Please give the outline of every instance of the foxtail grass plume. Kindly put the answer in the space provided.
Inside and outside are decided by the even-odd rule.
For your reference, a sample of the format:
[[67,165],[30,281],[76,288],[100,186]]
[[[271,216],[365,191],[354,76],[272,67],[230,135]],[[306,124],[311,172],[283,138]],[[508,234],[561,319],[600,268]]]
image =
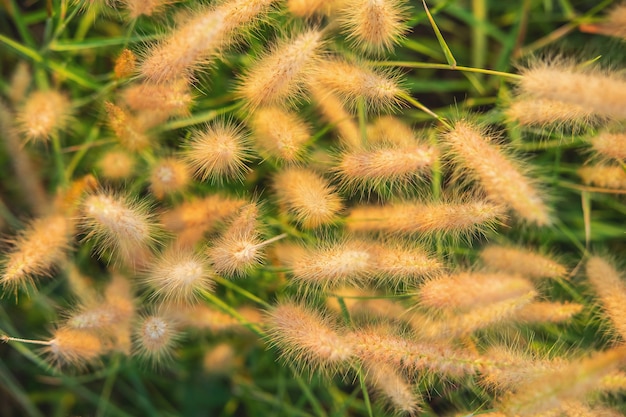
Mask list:
[[137,57],[132,51],[128,49],[124,49],[117,58],[115,62],[113,72],[116,79],[123,79],[132,76],[136,72],[137,68]]
[[305,288],[309,287],[327,289],[341,287],[347,284],[354,284],[362,281],[373,275],[374,271],[373,257],[370,251],[371,244],[360,240],[347,240],[339,243],[322,243],[316,248],[308,249],[303,255],[293,259],[290,265],[294,282]]
[[385,327],[354,330],[346,336],[352,341],[354,355],[366,363],[384,364],[397,369],[402,369],[410,373],[428,371],[442,376],[457,377],[474,374],[492,361],[481,358],[476,354],[451,348],[445,344],[435,342],[427,343],[396,335],[391,328]]
[[527,222],[540,226],[548,226],[551,222],[549,208],[544,201],[544,197],[532,179],[525,175],[526,168],[512,162],[510,158],[505,155],[500,147],[493,143],[493,139],[488,136],[476,126],[466,121],[458,121],[450,131],[444,134],[443,138],[449,149],[449,154],[461,171],[463,176],[471,176],[476,179],[490,200],[505,205],[513,210],[518,217]]
[[136,160],[129,152],[122,149],[113,149],[103,154],[96,164],[98,171],[103,178],[107,180],[114,181],[127,180],[132,176],[135,170]]
[[469,336],[476,331],[507,323],[519,323],[518,317],[521,311],[532,303],[537,296],[537,292],[531,289],[527,292],[498,301],[485,304],[478,304],[469,310],[451,314],[448,312],[438,319],[433,319],[426,315],[417,315],[408,321],[419,340],[441,341],[445,342]]
[[169,210],[162,213],[160,220],[166,230],[175,235],[178,245],[185,247],[192,247],[203,238],[204,234],[216,228],[219,223],[235,213],[243,206],[247,203],[247,200],[234,198],[215,194],[200,198],[193,198],[182,203]]
[[127,110],[110,102],[105,102],[105,109],[107,113],[109,125],[119,140],[121,145],[129,150],[134,152],[146,149],[150,144],[150,137],[147,133],[145,127],[138,118],[137,118]]
[[29,95],[19,109],[16,118],[17,125],[27,141],[48,141],[52,135],[66,128],[71,118],[72,110],[70,102],[66,96],[58,91],[50,90],[46,91],[34,91]]
[[256,204],[252,203],[243,207],[224,232],[207,251],[209,257],[216,272],[231,277],[241,277],[246,275],[258,266],[265,259],[264,247],[286,236],[287,235],[279,235],[267,240],[263,241],[259,231],[259,212]]
[[44,349],[44,353],[48,356],[53,365],[61,367],[68,366],[80,368],[97,360],[101,354],[105,353],[105,346],[97,336],[83,330],[79,330],[66,327],[60,327],[53,332],[53,336]]
[[344,31],[355,46],[365,51],[381,54],[392,49],[394,45],[400,41],[407,29],[406,22],[406,2],[402,0],[347,0],[344,6],[339,10],[340,16],[339,20]]
[[63,215],[50,215],[35,220],[14,239],[12,248],[7,254],[2,266],[2,273],[0,282],[5,289],[15,291],[19,288],[27,288],[34,284],[34,279],[39,276],[50,275],[55,267],[61,266],[71,245],[71,235],[73,231],[73,226],[71,221]]
[[622,166],[618,165],[613,165],[596,164],[580,167],[577,172],[584,184],[602,188],[611,189],[626,190],[626,172]]
[[215,6],[203,7],[189,13],[165,39],[149,48],[141,65],[141,73],[149,82],[164,83],[181,77],[188,78],[193,77],[193,72],[200,67],[210,64],[227,46],[235,41],[239,34],[260,20],[270,9],[275,0],[229,0]]
[[214,288],[213,274],[206,258],[190,249],[184,249],[172,247],[156,257],[150,269],[145,275],[142,280],[150,289],[152,297],[162,301],[171,301],[177,303],[193,303],[202,291],[210,291]]
[[603,258],[598,256],[593,256],[587,261],[586,268],[587,277],[591,284],[606,315],[611,321],[617,333],[622,339],[626,341],[626,283],[623,276],[610,262]]
[[8,91],[7,96],[14,105],[18,104],[26,98],[27,93],[32,81],[32,74],[29,65],[24,61],[19,61],[15,67],[12,74]]
[[521,96],[516,98],[510,103],[505,111],[507,118],[511,121],[517,122],[521,126],[536,126],[549,128],[554,127],[569,127],[575,130],[596,124],[604,118],[598,117],[592,110],[576,103],[568,103],[555,100]]
[[393,234],[431,236],[439,234],[470,236],[491,229],[503,221],[506,217],[504,206],[484,201],[474,201],[462,203],[432,203],[428,204],[412,202],[376,206],[370,205],[357,205],[350,212],[346,220],[348,230],[355,232],[381,232]]
[[343,59],[337,58],[322,61],[317,64],[310,82],[315,88],[322,88],[335,95],[342,101],[345,107],[353,110],[357,109],[360,101],[369,110],[376,112],[392,111],[402,104],[402,96],[407,93],[399,86],[398,77],[392,72],[381,70],[375,70],[363,64],[349,62]]
[[165,7],[167,5],[175,2],[177,0],[122,0],[124,6],[128,12],[131,19],[135,19],[143,15],[147,16],[151,16],[163,10]]
[[579,313],[585,308],[583,304],[565,302],[567,303],[541,301],[536,301],[525,306],[515,314],[515,320],[524,323],[561,323],[566,322]]
[[271,344],[279,348],[284,360],[298,369],[320,370],[324,373],[333,373],[347,368],[353,359],[353,347],[350,338],[344,336],[338,326],[333,323],[330,318],[304,305],[290,301],[283,301],[274,307],[268,314],[269,337]]
[[413,386],[398,370],[388,365],[375,363],[364,367],[365,377],[366,383],[374,388],[377,393],[382,396],[389,405],[392,410],[401,415],[407,415],[411,416],[416,415],[422,408],[418,405],[424,401],[417,391],[417,387]]
[[389,115],[386,115],[375,118],[367,128],[367,135],[368,143],[374,146],[384,146],[404,148],[416,145],[417,138],[413,129],[398,117]]
[[339,97],[328,90],[317,85],[309,85],[309,89],[312,97],[323,118],[332,125],[334,129],[337,133],[340,141],[345,148],[361,147],[362,142],[361,134],[357,124],[352,116],[347,111],[342,100]]
[[287,8],[290,13],[298,17],[306,18],[315,15],[323,15],[328,13],[331,9],[336,0],[287,0]]
[[158,114],[160,119],[165,120],[170,117],[188,115],[190,107],[193,103],[194,98],[190,90],[190,84],[188,80],[180,78],[161,84],[148,83],[146,82],[133,84],[123,90],[122,95],[124,101],[131,110],[138,111],[146,111]]
[[422,279],[435,276],[441,273],[445,266],[437,259],[431,256],[422,248],[406,244],[400,241],[389,240],[387,241],[373,243],[369,251],[372,255],[374,260],[375,282],[378,286],[384,283],[391,283],[393,286],[397,287],[403,284],[409,284]]
[[626,348],[619,347],[602,352],[597,352],[588,358],[575,360],[557,371],[541,374],[522,384],[512,393],[507,394],[501,401],[500,408],[506,415],[525,416],[533,416],[550,411],[557,410],[568,401],[579,400],[590,394],[604,377],[615,371],[626,359]]
[[182,161],[175,158],[164,158],[156,163],[152,168],[150,179],[150,186],[151,190],[157,199],[162,199],[167,195],[177,192],[183,191],[190,181],[190,174],[187,165]]
[[590,66],[577,65],[573,62],[554,61],[539,61],[522,71],[522,77],[518,84],[520,92],[534,98],[561,101],[565,103],[578,105],[590,110],[595,114],[601,117],[614,118],[620,120],[626,119],[626,79],[618,73],[603,70]]
[[480,257],[482,262],[489,270],[518,274],[532,279],[551,278],[564,278],[568,271],[565,266],[550,257],[526,248],[509,246],[490,245],[481,250]]
[[323,33],[318,30],[308,30],[291,38],[281,40],[264,56],[260,57],[242,77],[238,92],[249,108],[254,109],[260,106],[284,105],[295,101],[302,96],[306,78],[317,65],[323,46]]
[[208,126],[203,130],[195,133],[185,151],[185,158],[197,178],[204,180],[210,180],[214,183],[223,181],[225,179],[242,179],[244,175],[249,169],[246,164],[250,157],[247,135],[243,131],[241,127],[231,122],[219,121]]
[[624,163],[626,160],[626,132],[612,133],[608,131],[604,131],[590,139],[594,152],[600,157],[604,159],[613,160]]
[[420,305],[437,309],[457,311],[466,311],[484,305],[521,296],[534,290],[533,284],[524,278],[499,274],[461,272],[456,274],[440,277],[427,281],[420,287],[418,295]]
[[348,149],[340,154],[338,163],[334,170],[336,178],[341,183],[343,188],[351,191],[358,190],[362,193],[366,193],[386,187],[391,190],[404,189],[426,173],[437,160],[438,152],[435,148],[415,142],[407,146],[379,146],[363,149]]
[[274,178],[274,189],[280,203],[306,228],[314,228],[324,225],[330,224],[337,219],[337,214],[344,207],[341,198],[327,180],[311,170],[292,167],[280,171]]
[[253,133],[253,137],[255,142],[262,152],[273,158],[285,163],[296,163],[302,159],[306,149],[306,143],[311,139],[311,133],[308,125],[295,113],[276,107],[267,107],[257,109],[252,115],[248,124]]
[[141,358],[150,361],[153,365],[157,365],[171,357],[177,342],[181,335],[177,328],[177,323],[165,314],[156,313],[143,317],[138,324],[135,333],[135,347],[134,353]]
[[94,240],[96,252],[101,253],[108,251],[112,251],[124,261],[134,265],[142,262],[142,258],[148,250],[156,241],[156,233],[158,228],[145,202],[133,201],[128,197],[103,191],[99,191],[87,196],[82,203],[81,217],[80,221],[83,229],[86,234],[85,240]]

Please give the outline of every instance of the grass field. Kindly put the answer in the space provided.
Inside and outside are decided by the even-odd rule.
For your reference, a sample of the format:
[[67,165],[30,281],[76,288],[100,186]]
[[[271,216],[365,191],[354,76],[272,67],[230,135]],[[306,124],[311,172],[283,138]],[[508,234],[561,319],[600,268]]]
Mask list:
[[626,412],[626,299],[625,264],[626,122],[626,6],[617,1],[530,0],[509,1],[325,0],[62,0],[30,1],[0,1],[0,229],[0,285],[0,415],[13,416],[451,416],[619,416]]

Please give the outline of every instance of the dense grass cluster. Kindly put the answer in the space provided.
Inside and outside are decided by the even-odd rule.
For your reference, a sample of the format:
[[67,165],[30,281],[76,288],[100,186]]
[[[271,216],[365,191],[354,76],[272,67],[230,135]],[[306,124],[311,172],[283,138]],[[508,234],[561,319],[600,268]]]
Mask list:
[[52,0],[28,7],[9,0],[0,7],[0,133],[4,171],[0,177],[0,218],[6,242],[1,250],[0,301],[0,409],[8,415],[200,415],[371,416],[384,414],[436,416],[617,416],[626,411],[626,281],[620,265],[626,249],[623,226],[626,186],[626,79],[622,67],[626,6],[611,2],[525,1],[490,5],[484,0],[471,1],[348,0],[88,1]]

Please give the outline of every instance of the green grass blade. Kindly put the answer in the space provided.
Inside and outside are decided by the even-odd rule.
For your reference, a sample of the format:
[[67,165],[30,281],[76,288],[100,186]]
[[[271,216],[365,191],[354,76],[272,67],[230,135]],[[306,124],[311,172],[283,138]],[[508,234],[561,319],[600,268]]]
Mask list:
[[424,7],[425,11],[439,43],[446,59],[446,60],[451,67],[455,68],[457,63],[452,53],[441,33],[429,10],[425,0],[422,0]]

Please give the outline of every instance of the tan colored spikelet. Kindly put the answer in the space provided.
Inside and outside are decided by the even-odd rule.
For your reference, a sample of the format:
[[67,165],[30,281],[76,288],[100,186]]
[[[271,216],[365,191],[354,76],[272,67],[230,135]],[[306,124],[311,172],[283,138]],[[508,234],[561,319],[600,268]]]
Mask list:
[[626,133],[622,132],[616,133],[612,133],[608,131],[604,131],[590,139],[591,143],[595,152],[603,158],[615,160],[624,162],[626,159]]
[[68,319],[65,325],[69,328],[89,333],[94,335],[106,341],[108,350],[109,349],[129,354],[131,349],[131,323],[134,313],[134,305],[132,300],[126,300],[118,297],[108,300],[90,301],[80,306]]
[[28,90],[32,81],[32,74],[29,65],[24,61],[19,61],[16,66],[11,77],[9,88],[7,95],[11,102],[15,105],[25,99]]
[[510,103],[505,112],[508,119],[516,122],[522,126],[529,126],[552,127],[567,126],[575,129],[593,124],[603,118],[597,117],[591,110],[575,103],[569,103],[547,99],[539,99],[531,97],[518,97]]
[[142,261],[142,256],[154,244],[157,227],[145,204],[140,202],[133,202],[128,198],[122,195],[115,195],[109,192],[99,191],[86,197],[81,207],[81,224],[86,233],[86,240],[96,240],[95,250],[100,253],[110,250],[121,257],[124,262],[128,262],[132,265],[139,265]]
[[354,110],[358,107],[358,102],[362,100],[367,109],[376,112],[393,110],[402,104],[402,96],[406,93],[399,85],[397,78],[389,71],[374,70],[363,64],[351,63],[341,59],[331,59],[333,60],[320,61],[316,66],[310,82],[314,87],[320,87],[337,96],[347,108]]
[[527,222],[540,226],[548,226],[551,222],[549,208],[544,201],[544,197],[537,187],[534,181],[524,173],[524,168],[513,163],[502,151],[500,147],[492,143],[492,139],[476,126],[466,121],[458,121],[452,130],[444,134],[443,138],[449,147],[449,152],[459,168],[464,169],[462,175],[473,175],[487,195],[490,200],[506,205],[514,211],[518,217]]
[[15,115],[4,102],[0,99],[0,129],[2,132],[1,138],[12,165],[15,172],[13,179],[17,182],[26,202],[34,214],[41,216],[48,213],[49,205],[48,197],[45,190],[39,174],[24,147],[15,123]]
[[407,29],[405,21],[407,17],[406,12],[406,2],[402,0],[348,0],[340,10],[340,23],[347,35],[348,39],[352,40],[354,45],[366,52],[372,52],[381,54],[392,49],[394,45],[400,41]]
[[253,133],[254,139],[263,152],[276,159],[288,163],[293,163],[301,160],[305,151],[307,141],[309,141],[311,136],[310,130],[306,123],[295,113],[287,111],[277,107],[268,107],[264,108],[260,108],[253,113],[248,123]]
[[203,198],[191,199],[162,214],[160,220],[166,230],[176,235],[178,244],[184,247],[191,247],[201,239],[204,234],[212,230],[219,222],[236,213],[247,201],[242,199],[238,199],[215,194],[207,196]]
[[91,303],[96,301],[98,297],[97,291],[95,291],[93,279],[81,273],[74,263],[67,266],[67,279],[72,295],[82,303]]
[[489,347],[484,355],[492,361],[494,365],[486,367],[481,373],[481,384],[487,388],[503,392],[515,390],[513,389],[543,375],[559,372],[567,366],[567,361],[563,358],[556,358],[552,359],[544,358],[540,358],[533,354],[519,352],[509,347],[495,345]]
[[235,369],[241,365],[237,353],[232,345],[223,341],[214,346],[204,354],[203,363],[203,369],[208,373],[214,375],[231,375]]
[[573,361],[560,370],[543,374],[520,385],[515,392],[504,396],[501,402],[501,409],[508,415],[531,416],[559,408],[564,402],[581,399],[592,391],[603,378],[613,372],[626,358],[626,348],[619,347],[602,352],[596,352],[589,358]]
[[472,235],[493,227],[498,224],[506,217],[504,209],[501,205],[480,201],[463,203],[434,203],[428,204],[418,203],[389,204],[381,206],[355,206],[350,212],[346,220],[348,230],[356,232],[384,232],[396,234],[418,235],[431,235],[440,233]]
[[353,357],[353,348],[351,339],[342,335],[339,328],[327,317],[316,311],[304,305],[289,301],[284,301],[275,306],[270,312],[267,320],[269,328],[269,336],[272,344],[281,350],[281,355],[285,361],[299,369],[307,368],[324,372],[332,373],[345,368],[349,365]]
[[142,358],[150,361],[155,365],[171,357],[172,353],[180,334],[176,326],[176,322],[166,315],[157,313],[142,318],[138,324],[135,335],[136,339],[135,344],[135,354]]
[[375,145],[395,145],[402,148],[414,146],[416,142],[416,136],[413,130],[398,117],[388,115],[384,115],[376,118],[368,127],[367,134],[368,143]]
[[298,17],[310,17],[314,15],[320,15],[328,14],[332,7],[332,4],[337,0],[287,0],[287,8],[290,13]]
[[[229,315],[215,309],[199,303],[200,304],[188,305],[173,304],[171,309],[167,310],[168,314],[173,316],[183,326],[190,327],[201,330],[207,330],[215,334],[224,333],[237,333],[248,332],[248,329],[237,319]],[[250,307],[245,306],[236,309],[237,311],[247,322],[255,324],[260,324],[262,320],[262,315],[258,310]]]
[[190,250],[175,248],[170,248],[157,257],[143,281],[151,290],[152,297],[162,301],[172,301],[178,303],[193,303],[202,291],[211,291],[214,285],[212,273],[205,257]]
[[437,275],[443,270],[443,264],[437,259],[431,256],[422,248],[409,245],[391,240],[386,242],[374,243],[370,249],[372,255],[374,260],[375,281],[379,285],[383,283],[390,283],[395,286],[403,284],[413,283],[418,280]]
[[557,323],[566,322],[579,313],[584,309],[584,305],[576,303],[542,302],[533,302],[520,310],[516,315],[515,320],[525,323]]
[[587,261],[586,270],[587,277],[596,293],[605,313],[611,321],[618,335],[624,340],[626,340],[626,285],[622,274],[610,263],[606,260],[598,256],[593,256]]
[[373,257],[370,251],[371,245],[365,241],[355,240],[348,240],[343,242],[322,244],[318,247],[307,250],[306,254],[293,260],[290,266],[293,274],[293,281],[302,286],[326,289],[334,288],[362,281],[373,275],[374,271]]
[[132,51],[128,49],[124,49],[117,58],[114,65],[114,74],[116,79],[123,79],[129,77],[135,73],[137,65],[137,59],[135,55]]
[[174,158],[164,158],[156,163],[152,168],[150,179],[150,186],[151,190],[157,199],[162,199],[167,195],[174,193],[183,191],[190,182],[190,175],[188,167],[184,162]]
[[440,375],[455,377],[473,374],[487,365],[490,361],[484,360],[475,354],[454,349],[442,343],[427,343],[419,342],[393,334],[389,328],[375,329],[358,329],[346,336],[353,342],[354,355],[367,363],[379,363],[391,366],[395,369],[403,369],[410,373],[425,371],[430,371]]
[[71,244],[70,236],[73,232],[73,223],[63,215],[50,215],[35,220],[15,238],[13,246],[3,263],[2,272],[0,282],[6,290],[15,291],[19,288],[26,288],[34,283],[34,278],[44,275],[51,275],[53,269],[59,266],[64,261]]
[[146,134],[145,130],[140,121],[126,110],[110,102],[105,102],[105,109],[107,113],[109,125],[119,140],[121,145],[131,151],[140,151],[146,148],[150,145],[150,137]]
[[219,182],[225,179],[242,179],[244,175],[249,169],[245,164],[249,159],[248,140],[241,127],[231,122],[219,121],[208,126],[202,131],[196,132],[188,145],[184,155],[195,176],[203,180],[209,179],[213,182]]
[[189,109],[193,102],[194,98],[190,90],[190,84],[188,80],[180,78],[163,84],[141,83],[132,85],[125,89],[122,94],[125,102],[132,110],[141,111],[157,112],[163,115],[163,119],[176,116],[185,116],[189,114]]
[[240,85],[237,92],[250,108],[255,109],[260,106],[284,105],[286,103],[296,101],[302,94],[307,74],[316,66],[323,47],[323,35],[321,31],[315,30],[308,30],[289,39],[280,40],[269,52],[254,63],[247,73],[242,76]]
[[[88,174],[71,182],[67,188],[61,188],[57,190],[57,194],[53,203],[54,211],[58,213],[62,213],[67,217],[71,219],[75,218],[81,202],[84,195],[94,191],[100,186],[94,175]],[[73,225],[73,220],[69,222]]]
[[521,275],[532,279],[551,278],[563,278],[567,275],[568,269],[563,265],[548,256],[526,248],[508,246],[490,245],[483,249],[480,254],[480,258],[483,264],[490,270],[498,271]]
[[626,189],[626,171],[623,166],[613,165],[589,165],[578,169],[577,173],[581,178],[584,184],[590,185],[602,188],[622,190]]
[[335,175],[345,189],[351,190],[355,189],[364,192],[378,189],[382,186],[387,186],[393,189],[399,188],[403,189],[409,186],[417,179],[424,175],[437,160],[438,153],[435,148],[415,142],[411,145],[405,146],[377,146],[372,148],[347,150],[340,155],[338,163],[335,169]]
[[35,91],[31,93],[23,103],[16,116],[17,125],[27,141],[46,141],[50,139],[51,135],[55,134],[59,131],[65,129],[71,118],[72,111],[70,102],[66,96],[58,91],[50,90],[46,91]]
[[466,337],[479,330],[489,328],[504,323],[516,321],[520,311],[527,307],[537,296],[536,291],[531,290],[518,296],[508,297],[500,301],[492,302],[483,305],[479,304],[467,312],[444,315],[441,319],[433,319],[427,316],[416,316],[409,321],[417,336],[421,340],[444,341]]
[[134,157],[126,151],[121,149],[115,149],[105,153],[99,160],[96,165],[102,177],[109,180],[116,181],[127,179],[131,177],[135,171],[136,161]]
[[123,0],[123,1],[131,19],[135,19],[142,15],[148,16],[152,16],[160,11],[165,8],[165,6],[172,3],[177,0]]
[[89,363],[95,362],[104,351],[104,347],[100,339],[96,336],[85,331],[73,329],[65,327],[57,328],[53,333],[53,337],[44,351],[49,357],[53,364],[60,366],[69,366],[82,367]]
[[386,364],[372,364],[364,367],[366,383],[372,386],[380,395],[384,397],[394,411],[399,414],[412,416],[417,414],[422,409],[419,405],[423,400],[417,391],[416,387],[412,387],[410,383],[406,380],[398,370]]
[[534,290],[532,283],[524,278],[499,274],[492,274],[473,272],[462,272],[437,278],[426,282],[419,288],[419,303],[427,307],[446,310],[470,310],[479,306],[521,296]]
[[590,110],[595,114],[602,117],[621,119],[626,118],[626,79],[621,75],[589,66],[577,66],[572,62],[561,62],[553,60],[537,62],[522,71],[522,77],[519,83],[519,88],[522,93],[534,98],[561,101],[566,103],[578,105]]
[[280,202],[296,219],[302,225],[307,228],[314,228],[331,223],[336,220],[338,212],[343,208],[342,199],[335,190],[323,177],[308,169],[291,167],[283,170],[275,176],[273,188]]
[[309,89],[312,97],[325,120],[332,124],[339,135],[341,142],[346,148],[357,147],[361,145],[362,141],[358,126],[351,115],[347,112],[342,101],[336,95],[325,89],[319,86],[309,85]]
[[243,207],[224,232],[207,251],[209,257],[216,272],[231,277],[243,277],[261,264],[265,258],[264,247],[286,235],[279,235],[263,242],[259,233],[258,208],[256,204],[252,203]]
[[168,82],[180,77],[189,78],[193,75],[193,71],[199,67],[207,65],[231,43],[235,41],[239,33],[243,33],[252,25],[259,21],[270,9],[275,0],[232,0],[213,7],[205,7],[190,13],[186,19],[182,19],[178,26],[170,35],[150,49],[141,65],[141,72],[149,81],[159,83]]

